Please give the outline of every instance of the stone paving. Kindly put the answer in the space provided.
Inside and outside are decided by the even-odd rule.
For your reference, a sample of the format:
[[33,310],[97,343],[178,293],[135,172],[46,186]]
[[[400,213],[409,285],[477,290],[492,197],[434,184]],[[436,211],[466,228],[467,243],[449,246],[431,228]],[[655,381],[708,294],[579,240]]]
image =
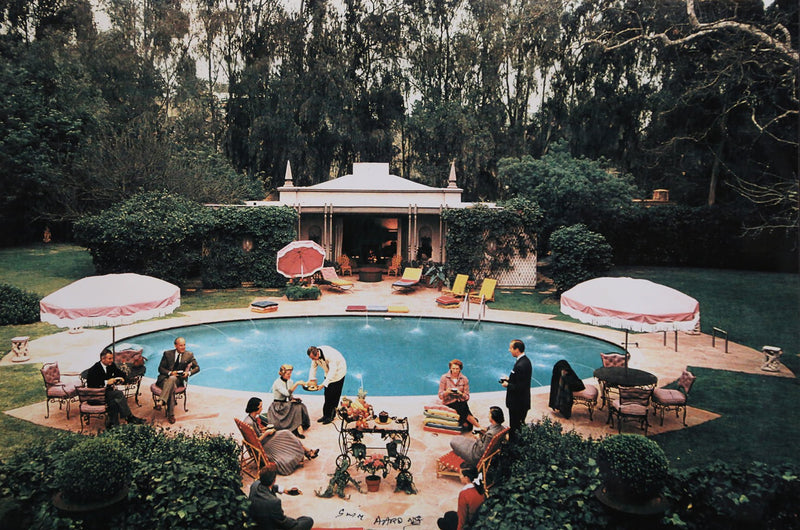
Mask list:
[[[460,483],[453,478],[435,478],[435,462],[437,457],[449,451],[450,435],[439,435],[422,430],[423,406],[435,400],[433,396],[386,397],[370,396],[368,400],[376,410],[386,410],[399,417],[408,417],[412,442],[409,451],[417,494],[394,493],[395,473],[390,473],[377,493],[366,493],[363,472],[351,470],[355,479],[362,481],[363,494],[348,486],[348,498],[317,498],[313,491],[325,489],[338,452],[338,433],[336,424],[323,426],[313,421],[321,415],[322,395],[303,396],[312,418],[312,425],[304,442],[307,447],[320,449],[320,456],[288,476],[277,479],[281,485],[299,487],[304,495],[282,497],[284,510],[291,516],[308,515],[315,519],[315,528],[436,528],[436,519],[445,511],[455,509]],[[257,314],[247,309],[194,311],[167,318],[117,327],[117,343],[140,333],[209,322],[289,316],[343,315],[347,305],[406,305],[409,309],[407,316],[461,317],[461,310],[439,308],[434,301],[438,293],[424,286],[409,293],[392,292],[390,283],[396,278],[386,278],[380,283],[357,283],[351,292],[335,292],[323,287],[323,297],[316,301],[289,302],[284,298],[273,298],[281,304],[277,313]],[[630,335],[631,366],[657,374],[659,386],[673,382],[687,365],[762,374],[763,353],[731,342],[727,354],[720,340],[713,349],[711,337],[703,334],[678,333],[678,351],[674,351],[674,339],[671,333],[665,346],[663,333]],[[170,430],[198,430],[225,434],[241,439],[232,418],[243,416],[245,403],[253,393],[189,386],[188,413],[179,405],[176,410],[177,424],[169,426],[162,413],[154,411],[149,391],[143,392],[136,414]],[[58,361],[62,372],[79,372],[96,361],[100,351],[111,342],[110,329],[87,329],[77,335],[65,331],[30,342],[30,363]],[[600,437],[617,432],[606,424],[606,411],[596,411],[592,422],[583,406],[575,406],[571,420],[562,419],[547,407],[548,387],[532,388],[533,408],[528,417],[529,421],[545,417],[562,422],[567,430],[573,429],[585,436]],[[553,320],[551,315],[495,310],[489,304],[484,320],[533,325],[583,333],[621,344],[624,332]],[[45,403],[41,402],[5,413],[39,424],[76,431],[81,427],[76,413],[67,420],[64,411],[51,407],[50,419],[44,419]],[[470,406],[483,424],[488,424],[488,406],[504,404],[504,391],[472,394]],[[717,414],[690,407],[687,416],[688,428],[717,418]],[[650,433],[657,433],[683,428],[680,421],[668,413],[662,428],[653,417]],[[264,382],[265,392],[258,394],[268,404],[271,400],[271,379]],[[498,366],[512,367],[511,355],[498,359]],[[782,364],[781,371],[770,375],[794,377]],[[626,424],[623,432],[639,432],[634,424]],[[154,378],[144,378],[142,388],[147,391]],[[248,491],[252,479],[244,474],[244,490]],[[89,430],[95,432],[98,423],[95,419]],[[305,352],[298,352],[298,358],[305,362]],[[0,364],[11,364],[9,355]],[[592,377],[584,383],[598,384]],[[502,289],[498,289],[497,297],[503,297]]]

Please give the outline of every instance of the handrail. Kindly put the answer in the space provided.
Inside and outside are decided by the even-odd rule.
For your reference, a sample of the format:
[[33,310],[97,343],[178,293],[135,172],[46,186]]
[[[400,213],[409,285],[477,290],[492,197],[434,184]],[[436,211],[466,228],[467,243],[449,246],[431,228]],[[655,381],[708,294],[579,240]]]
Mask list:
[[481,295],[480,302],[478,310],[478,314],[476,320],[476,327],[480,324],[482,317],[482,316],[486,316],[485,315],[486,304],[485,295]]
[[470,291],[466,290],[464,295],[464,299],[462,304],[462,308],[461,321],[463,325],[463,321],[464,323],[465,318],[469,316],[469,307],[470,303],[469,298],[469,292]]
[[719,333],[721,338],[724,336],[725,342],[725,353],[728,353],[728,332],[716,327],[712,327],[712,347],[715,347],[717,333]]

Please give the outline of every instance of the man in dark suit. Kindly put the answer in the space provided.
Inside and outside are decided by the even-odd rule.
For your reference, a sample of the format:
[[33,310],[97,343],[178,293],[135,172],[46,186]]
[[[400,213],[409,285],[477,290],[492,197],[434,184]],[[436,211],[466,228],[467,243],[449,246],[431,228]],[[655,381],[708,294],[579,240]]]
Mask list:
[[120,417],[124,418],[128,423],[141,424],[146,421],[133,415],[127,403],[127,399],[122,391],[116,389],[114,385],[123,383],[125,379],[125,373],[115,365],[113,352],[106,349],[100,354],[100,360],[89,368],[86,373],[86,383],[89,388],[107,388],[105,393],[108,410],[108,426],[118,425]]
[[154,406],[155,410],[161,410],[162,402],[166,405],[166,415],[169,423],[174,424],[176,420],[174,414],[175,399],[174,394],[176,387],[185,385],[190,375],[196,374],[200,369],[198,364],[192,352],[186,350],[186,340],[182,337],[177,337],[174,342],[175,349],[164,351],[158,369],[159,374],[156,383],[161,389],[160,400],[156,400]]
[[[249,492],[250,508],[250,516],[258,524],[257,528],[261,530],[283,529],[302,530],[310,530],[314,523],[313,518],[302,516],[296,519],[286,516],[282,509],[282,502],[274,493],[281,488],[273,487],[277,472],[277,467],[273,462],[268,462],[260,473],[259,479],[252,484]],[[293,487],[295,495],[298,491]]]
[[532,366],[530,361],[524,353],[526,345],[520,340],[516,339],[511,341],[509,351],[516,360],[515,364],[508,377],[501,380],[503,386],[507,388],[506,405],[509,411],[509,426],[511,430],[510,434],[514,434],[524,422],[528,411],[531,407],[530,386],[531,388]]

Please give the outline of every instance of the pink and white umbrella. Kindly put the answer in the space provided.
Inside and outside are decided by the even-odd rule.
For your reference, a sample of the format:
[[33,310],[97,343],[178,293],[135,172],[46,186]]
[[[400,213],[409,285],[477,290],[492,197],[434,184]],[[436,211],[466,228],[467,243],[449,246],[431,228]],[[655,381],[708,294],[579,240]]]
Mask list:
[[696,327],[700,317],[698,301],[688,295],[669,287],[646,280],[626,277],[602,277],[580,283],[561,295],[561,312],[585,323],[622,329],[626,331],[625,346],[627,350],[627,336],[629,331],[647,332],[670,331],[691,331]]
[[325,251],[321,246],[313,241],[307,240],[293,241],[278,251],[277,258],[276,268],[279,273],[288,278],[303,277],[313,274],[321,269],[324,265]]
[[40,302],[40,317],[42,321],[62,327],[112,326],[112,349],[115,342],[115,327],[172,313],[180,304],[180,288],[159,278],[130,273],[86,277],[76,281],[44,297]]

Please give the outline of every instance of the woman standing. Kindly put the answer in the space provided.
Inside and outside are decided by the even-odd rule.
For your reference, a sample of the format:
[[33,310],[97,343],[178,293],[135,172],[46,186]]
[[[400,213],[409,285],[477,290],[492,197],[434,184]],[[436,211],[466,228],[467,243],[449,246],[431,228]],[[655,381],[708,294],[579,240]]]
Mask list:
[[293,393],[299,385],[305,384],[304,381],[292,382],[291,377],[293,366],[288,364],[282,364],[279,370],[279,376],[272,385],[273,401],[267,412],[267,420],[279,430],[288,430],[292,432],[299,438],[304,439],[304,431],[310,427],[310,419],[306,406],[297,398],[293,398]]
[[242,422],[252,427],[260,441],[268,458],[275,463],[279,474],[289,476],[298,466],[302,465],[303,458],[312,459],[317,457],[319,450],[310,450],[303,446],[301,442],[289,432],[284,430],[277,430],[272,426],[264,425],[260,416],[262,409],[262,400],[256,397],[251,397],[247,404],[246,411],[247,415]]
[[469,430],[471,425],[480,430],[479,422],[472,414],[468,406],[469,394],[469,381],[467,377],[462,374],[463,363],[457,359],[452,359],[449,364],[449,371],[442,376],[440,380],[438,395],[443,404],[455,410],[459,415],[459,423],[464,430]]

